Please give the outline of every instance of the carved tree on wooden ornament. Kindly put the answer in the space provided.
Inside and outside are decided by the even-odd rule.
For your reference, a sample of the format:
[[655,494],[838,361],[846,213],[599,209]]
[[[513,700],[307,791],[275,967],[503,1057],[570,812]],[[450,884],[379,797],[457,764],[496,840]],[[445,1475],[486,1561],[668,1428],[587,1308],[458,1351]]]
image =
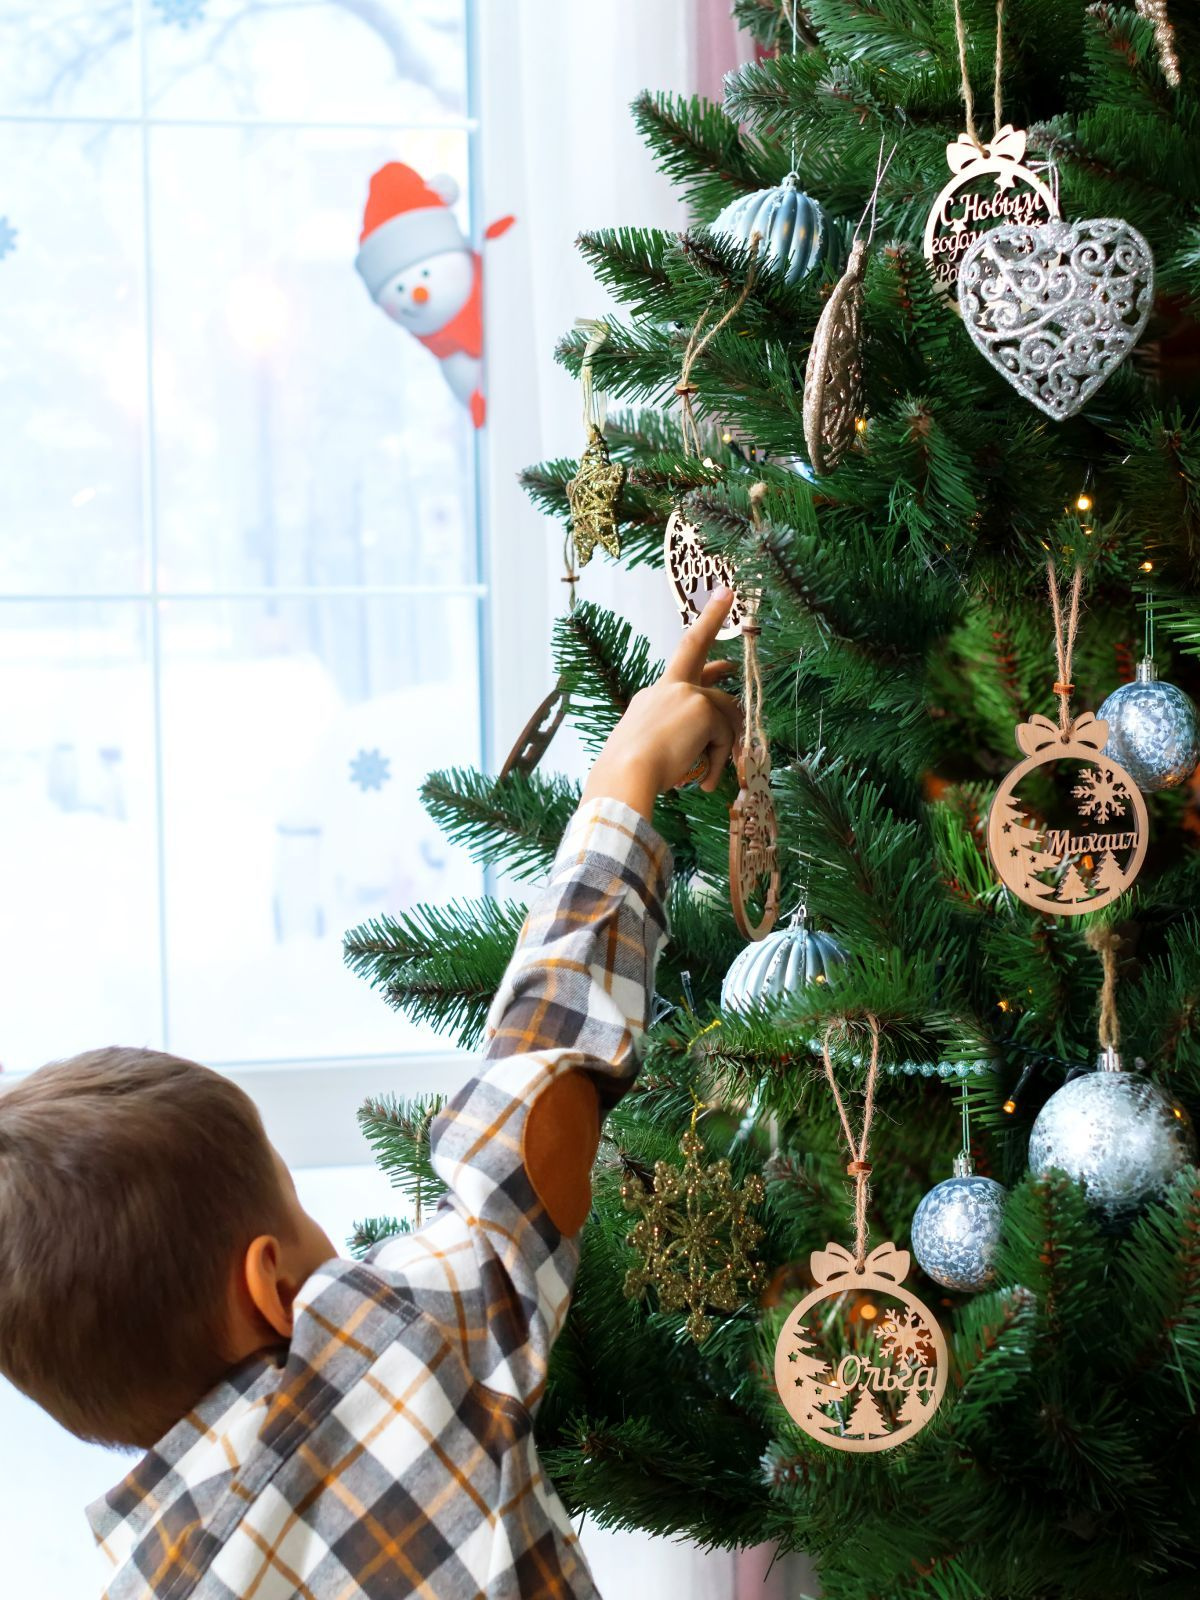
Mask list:
[[847,1434],[852,1437],[870,1438],[885,1435],[890,1431],[886,1420],[878,1404],[870,1390],[862,1389],[846,1427]]
[[924,1420],[925,1405],[922,1400],[920,1391],[915,1388],[911,1388],[906,1392],[904,1400],[897,1415],[897,1421],[905,1425],[912,1423],[922,1424]]

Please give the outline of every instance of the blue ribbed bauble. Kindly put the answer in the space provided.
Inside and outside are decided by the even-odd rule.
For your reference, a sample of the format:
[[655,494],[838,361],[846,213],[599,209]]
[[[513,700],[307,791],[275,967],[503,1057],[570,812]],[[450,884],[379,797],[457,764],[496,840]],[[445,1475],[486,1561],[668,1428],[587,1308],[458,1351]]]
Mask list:
[[1175,685],[1158,679],[1152,659],[1148,656],[1138,664],[1136,680],[1115,689],[1101,705],[1096,716],[1110,725],[1104,753],[1127,770],[1143,793],[1178,787],[1193,773],[1200,758],[1200,730],[1197,725],[1197,709],[1191,699]]
[[835,260],[840,267],[844,250],[841,235],[831,228],[822,206],[799,189],[796,174],[791,173],[777,186],[740,197],[725,207],[710,226],[713,233],[747,247],[754,233],[760,234],[760,257],[766,265],[782,272],[786,284],[795,284],[819,264]]
[[911,1241],[914,1255],[927,1275],[943,1286],[962,1292],[976,1292],[988,1286],[994,1274],[994,1255],[999,1239],[1007,1191],[997,1181],[975,1174],[969,1157],[959,1156],[954,1162],[954,1176],[936,1185],[921,1200],[911,1226]]
[[779,1000],[812,984],[827,982],[835,969],[846,960],[846,953],[831,935],[814,931],[801,916],[761,940],[748,944],[736,957],[728,970],[722,986],[721,1007],[723,1011],[743,1011],[752,1006]]

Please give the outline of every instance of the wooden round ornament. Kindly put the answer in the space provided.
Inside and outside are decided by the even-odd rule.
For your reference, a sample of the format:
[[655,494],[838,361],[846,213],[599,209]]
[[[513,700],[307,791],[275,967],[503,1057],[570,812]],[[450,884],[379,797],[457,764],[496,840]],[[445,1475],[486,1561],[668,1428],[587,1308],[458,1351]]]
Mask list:
[[1059,217],[1059,202],[1053,190],[1024,163],[1026,133],[1006,123],[987,144],[979,145],[965,132],[947,147],[947,159],[952,175],[935,200],[926,225],[923,248],[938,288],[956,302],[959,267],[967,250],[995,224],[1033,225]]
[[[733,568],[727,560],[706,550],[700,536],[699,526],[688,518],[681,507],[676,507],[667,521],[664,539],[664,564],[673,597],[683,625],[688,626],[700,615],[713,592],[721,586],[735,589]],[[725,624],[716,637],[723,640],[740,635],[744,614],[744,601],[735,591],[735,597]]]
[[776,1344],[774,1370],[776,1387],[790,1416],[807,1435],[832,1448],[850,1452],[877,1452],[903,1445],[932,1419],[945,1392],[949,1360],[947,1344],[935,1316],[902,1284],[910,1267],[910,1254],[884,1242],[866,1256],[860,1271],[851,1252],[832,1242],[810,1258],[815,1287],[794,1308],[785,1321]]
[[987,847],[999,879],[1023,902],[1050,915],[1082,915],[1108,906],[1133,883],[1143,862],[1147,844],[1148,820],[1144,797],[1127,771],[1104,754],[1109,725],[1088,712],[1071,721],[1065,730],[1045,716],[1035,716],[1016,728],[1016,743],[1025,756],[1001,783],[988,813]]
[[[730,892],[735,921],[742,935],[753,942],[771,933],[777,919],[780,884],[778,857],[778,823],[769,779],[771,770],[768,747],[762,739],[746,736],[738,762],[739,794],[730,809]],[[755,921],[753,908],[756,901],[761,901],[761,915]]]

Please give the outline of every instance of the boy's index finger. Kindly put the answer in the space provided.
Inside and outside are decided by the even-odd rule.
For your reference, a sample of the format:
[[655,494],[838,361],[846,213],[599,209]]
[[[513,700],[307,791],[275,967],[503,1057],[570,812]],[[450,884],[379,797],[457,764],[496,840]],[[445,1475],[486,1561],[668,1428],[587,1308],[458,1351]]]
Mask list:
[[664,677],[677,681],[698,682],[709,651],[724,624],[734,598],[732,590],[723,586],[713,593],[703,610],[685,632],[665,670]]

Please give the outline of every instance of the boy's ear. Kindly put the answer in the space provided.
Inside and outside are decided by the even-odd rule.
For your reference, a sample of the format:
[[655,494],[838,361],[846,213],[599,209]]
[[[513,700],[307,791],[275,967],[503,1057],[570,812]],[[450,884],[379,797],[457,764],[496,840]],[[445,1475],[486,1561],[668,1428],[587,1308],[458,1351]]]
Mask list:
[[285,1275],[279,1240],[273,1236],[263,1235],[254,1239],[247,1249],[244,1261],[244,1275],[247,1292],[258,1313],[281,1338],[290,1338],[293,1330],[293,1303],[297,1286]]

